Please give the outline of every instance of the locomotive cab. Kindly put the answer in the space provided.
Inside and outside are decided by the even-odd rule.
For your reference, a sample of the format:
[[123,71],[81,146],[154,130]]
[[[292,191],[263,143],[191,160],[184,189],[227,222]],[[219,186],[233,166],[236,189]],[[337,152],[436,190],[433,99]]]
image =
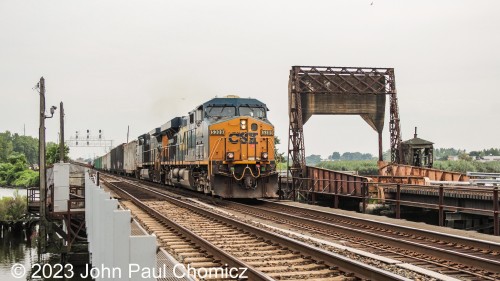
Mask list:
[[210,154],[208,159],[209,165],[209,171],[215,194],[224,197],[250,198],[271,197],[277,197],[277,176],[274,155],[274,128],[267,118],[267,109],[266,105],[255,99],[225,98],[210,101],[206,104],[205,111],[208,125]]

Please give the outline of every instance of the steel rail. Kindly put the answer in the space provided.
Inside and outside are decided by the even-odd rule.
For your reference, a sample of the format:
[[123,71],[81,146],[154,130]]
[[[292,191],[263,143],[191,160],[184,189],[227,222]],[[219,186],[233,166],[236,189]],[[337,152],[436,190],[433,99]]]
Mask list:
[[[250,233],[257,235],[274,242],[295,250],[312,258],[336,266],[342,271],[355,273],[356,276],[373,280],[410,280],[401,276],[395,274],[339,255],[314,247],[302,242],[262,229],[256,227],[216,213],[193,205],[146,187],[140,187],[135,183],[127,182],[130,184],[151,192],[164,198],[171,203],[190,210],[206,217],[210,217],[219,221],[236,227]],[[193,240],[199,239],[207,245],[215,246],[202,238],[198,237]],[[196,235],[179,225],[180,229],[184,229],[196,236]],[[235,259],[229,254],[224,252],[224,254]],[[139,205],[149,208],[140,202]],[[245,265],[250,270],[252,267]],[[262,280],[260,279],[249,279],[252,280]],[[221,260],[224,256],[220,255]],[[223,252],[223,251],[217,249],[217,251]],[[163,217],[161,214],[157,214]]]
[[481,240],[449,234],[442,233],[433,231],[409,227],[385,222],[377,221],[370,219],[355,217],[342,214],[338,214],[321,211],[320,210],[308,209],[296,206],[292,206],[261,199],[260,201],[264,202],[266,204],[281,208],[287,208],[293,210],[298,210],[317,216],[324,216],[328,218],[335,219],[339,218],[349,220],[361,224],[374,227],[383,227],[393,231],[403,231],[407,233],[419,236],[425,236],[428,238],[445,241],[458,244],[462,244],[478,248],[486,249],[492,251],[500,252],[500,243],[490,242],[492,241]]
[[[375,239],[383,242],[395,247],[421,251],[424,249],[426,254],[433,255],[440,258],[462,263],[471,266],[482,268],[492,272],[498,272],[500,265],[500,261],[475,256],[468,254],[427,245],[374,233],[344,226],[338,223],[323,222],[316,219],[308,218],[294,214],[290,214],[231,202],[231,204],[237,204],[249,208],[253,208],[300,223],[306,223],[323,228],[327,227],[341,233],[351,235],[354,233],[362,238],[371,240]],[[329,213],[298,207],[292,207],[285,205],[266,201],[264,202],[274,204],[280,207],[289,208],[294,208],[314,214],[333,218],[337,217],[373,227],[390,229],[392,231],[397,231],[433,239],[486,249],[500,252],[500,244],[482,240],[476,240],[424,230],[394,225],[376,221]]]

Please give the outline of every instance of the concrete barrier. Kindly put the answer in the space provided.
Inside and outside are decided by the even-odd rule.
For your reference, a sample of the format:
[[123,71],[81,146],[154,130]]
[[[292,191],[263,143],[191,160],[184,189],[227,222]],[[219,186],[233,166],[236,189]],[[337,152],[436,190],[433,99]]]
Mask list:
[[104,191],[101,187],[96,185],[90,176],[88,170],[85,171],[85,216],[90,256],[90,262],[92,265],[92,272],[95,280],[155,280],[154,274],[143,274],[149,272],[153,273],[156,269],[156,236],[147,234],[131,236],[131,214],[129,210],[120,209],[117,199],[112,199],[109,193]]

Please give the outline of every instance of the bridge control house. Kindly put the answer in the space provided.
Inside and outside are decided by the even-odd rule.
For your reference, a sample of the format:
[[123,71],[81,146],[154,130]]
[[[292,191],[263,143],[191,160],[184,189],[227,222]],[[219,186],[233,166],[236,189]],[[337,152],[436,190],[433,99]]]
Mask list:
[[410,165],[412,166],[432,168],[433,166],[433,143],[431,142],[417,137],[417,129],[415,126],[415,131],[414,138],[403,142],[401,142],[401,146],[403,157],[402,164]]

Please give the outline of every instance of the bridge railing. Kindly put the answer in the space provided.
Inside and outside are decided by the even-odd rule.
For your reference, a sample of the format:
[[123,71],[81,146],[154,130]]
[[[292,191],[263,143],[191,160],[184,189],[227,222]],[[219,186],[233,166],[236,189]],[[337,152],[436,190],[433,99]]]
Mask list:
[[[466,211],[483,215],[493,217],[493,221],[494,235],[500,235],[499,212],[499,190],[498,186],[490,187],[451,186],[431,186],[413,185],[399,184],[381,183],[376,186],[383,191],[381,197],[371,197],[370,201],[393,204],[395,207],[395,215],[398,220],[401,216],[401,205],[408,205],[412,206],[438,210],[439,214],[439,225],[444,227],[445,219],[445,211],[462,212]],[[469,199],[477,199],[488,200],[490,197],[491,204],[489,209],[467,207],[445,204],[445,197],[452,196]],[[401,196],[403,189],[407,192],[415,191],[421,193],[425,191],[426,195],[433,196],[437,199],[437,203],[422,202],[411,200],[402,200]],[[396,198],[385,198],[386,193],[394,193]]]
[[[344,197],[354,199],[359,199],[362,203],[362,211],[365,212],[369,197],[369,188],[372,182],[370,178],[352,174],[314,167],[307,166],[307,173],[308,177],[293,177],[283,178],[280,176],[279,181],[280,189],[287,192],[283,192],[289,194],[288,198],[301,201],[315,202],[317,194],[325,194],[334,196],[334,207],[338,209],[340,199]],[[283,188],[283,182],[287,182],[288,188]]]
[[[339,201],[343,198],[358,199],[362,204],[362,212],[366,212],[367,202],[373,202],[388,203],[394,205],[397,220],[401,218],[401,205],[405,205],[438,210],[439,214],[439,225],[443,226],[445,222],[445,211],[463,212],[465,211],[493,217],[493,221],[494,235],[500,235],[499,212],[499,188],[497,187],[443,186],[418,185],[395,183],[388,183],[374,182],[371,178],[316,168],[312,172],[310,172],[311,177],[279,177],[280,190],[284,191],[288,190],[289,198],[295,201],[316,202],[317,195],[327,195],[333,197],[333,208],[339,208]],[[452,195],[459,196],[462,198],[479,198],[491,200],[491,209],[484,209],[467,207],[445,204],[445,197]],[[434,196],[436,202],[423,202],[401,199],[402,189],[409,190],[413,190],[420,192],[424,191],[430,196]],[[390,193],[395,193],[395,198],[386,198],[385,194]],[[284,187],[285,181],[288,187]]]

